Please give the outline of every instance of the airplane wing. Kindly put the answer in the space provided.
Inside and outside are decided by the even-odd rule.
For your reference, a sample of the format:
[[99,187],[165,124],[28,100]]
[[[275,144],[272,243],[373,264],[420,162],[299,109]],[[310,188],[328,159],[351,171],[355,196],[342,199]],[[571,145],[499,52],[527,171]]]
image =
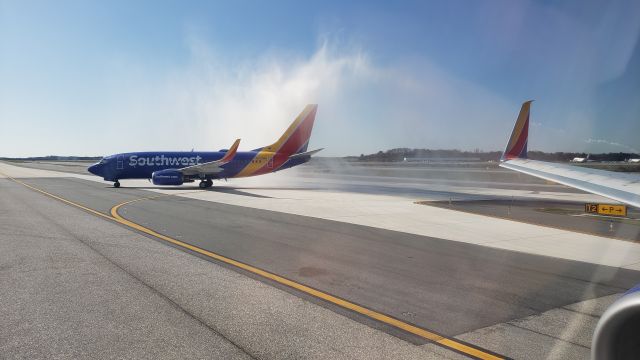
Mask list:
[[214,161],[203,163],[182,168],[178,169],[180,171],[185,175],[206,174],[214,174],[222,171],[221,166],[231,161],[235,156],[241,139],[237,139],[226,153],[221,159]]
[[289,159],[294,159],[303,157],[307,156],[311,156],[317,153],[324,149],[322,148],[314,150],[300,153],[299,153],[289,156]]
[[640,208],[640,176],[633,174],[622,173],[586,168],[564,164],[539,161],[527,159],[527,148],[530,110],[531,100],[523,103],[519,115],[506,148],[502,156],[500,166],[506,168],[575,188],[612,199],[635,207]]

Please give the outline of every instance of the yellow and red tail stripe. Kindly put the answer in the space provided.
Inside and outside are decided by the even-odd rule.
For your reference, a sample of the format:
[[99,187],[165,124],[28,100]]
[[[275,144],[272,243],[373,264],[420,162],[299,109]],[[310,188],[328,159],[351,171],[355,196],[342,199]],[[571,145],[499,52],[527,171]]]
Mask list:
[[529,127],[530,107],[532,100],[523,103],[517,120],[508,143],[506,147],[501,160],[508,160],[516,158],[527,158],[528,133]]
[[257,160],[250,163],[235,176],[242,177],[258,175],[268,173],[276,170],[286,162],[290,156],[296,153],[305,147],[309,140],[315,119],[317,108],[317,104],[309,104],[303,110],[279,139],[274,143],[259,150],[255,158]]

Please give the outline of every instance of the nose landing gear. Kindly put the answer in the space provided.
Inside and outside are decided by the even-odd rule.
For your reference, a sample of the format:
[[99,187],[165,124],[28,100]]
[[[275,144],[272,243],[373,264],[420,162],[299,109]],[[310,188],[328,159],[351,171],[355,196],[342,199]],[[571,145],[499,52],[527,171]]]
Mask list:
[[202,180],[199,184],[199,187],[202,189],[208,188],[212,186],[213,182],[211,179],[204,179],[206,180]]
[[119,181],[116,180],[113,186],[115,188],[119,188],[120,186],[120,185]]

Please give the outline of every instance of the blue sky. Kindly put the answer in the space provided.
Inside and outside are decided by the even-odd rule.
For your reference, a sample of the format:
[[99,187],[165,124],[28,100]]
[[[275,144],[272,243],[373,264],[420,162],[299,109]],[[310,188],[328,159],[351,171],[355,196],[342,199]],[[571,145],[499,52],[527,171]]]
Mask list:
[[215,150],[226,147],[237,137],[244,139],[240,149],[251,149],[274,141],[306,103],[320,103],[311,146],[327,148],[325,155],[356,155],[396,147],[443,148],[502,150],[522,100],[534,99],[530,148],[548,151],[636,151],[640,150],[640,3],[636,1],[407,1],[403,2],[197,1],[0,1],[0,156],[75,155],[98,155],[137,150]]

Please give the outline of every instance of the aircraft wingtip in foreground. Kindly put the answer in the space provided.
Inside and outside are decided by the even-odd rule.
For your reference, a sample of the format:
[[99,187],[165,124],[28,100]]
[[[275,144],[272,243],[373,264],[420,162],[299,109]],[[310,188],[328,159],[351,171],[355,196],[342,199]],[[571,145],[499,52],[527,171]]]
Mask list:
[[[526,101],[522,106],[517,120],[502,157],[500,166],[606,197],[635,207],[640,208],[640,176],[622,173],[593,169],[570,165],[532,160],[527,158],[528,131],[531,101]],[[637,340],[638,318],[640,314],[640,285],[636,285],[608,308],[597,323],[592,340],[592,359],[610,359],[615,358],[626,359],[637,358]]]
[[506,147],[501,157],[501,161],[509,160],[515,158],[526,158],[527,156],[528,131],[529,127],[530,104],[535,100],[528,100],[523,103],[519,114]]
[[308,146],[317,110],[318,104],[308,104],[278,140],[273,144],[246,152],[238,152],[240,139],[237,139],[229,149],[215,152],[146,152],[124,153],[104,157],[100,162],[88,167],[88,172],[102,177],[107,181],[114,181],[114,187],[120,187],[119,179],[149,179],[156,185],[179,185],[200,180],[200,188],[212,187],[213,179],[222,179],[253,176],[269,173],[299,165],[308,162],[312,155],[324,149],[307,151]]
[[635,175],[574,166],[570,165],[532,160],[528,159],[527,152],[529,129],[530,108],[533,99],[523,103],[509,140],[501,158],[500,166],[547,180],[599,195],[636,207],[640,209],[640,177]]

